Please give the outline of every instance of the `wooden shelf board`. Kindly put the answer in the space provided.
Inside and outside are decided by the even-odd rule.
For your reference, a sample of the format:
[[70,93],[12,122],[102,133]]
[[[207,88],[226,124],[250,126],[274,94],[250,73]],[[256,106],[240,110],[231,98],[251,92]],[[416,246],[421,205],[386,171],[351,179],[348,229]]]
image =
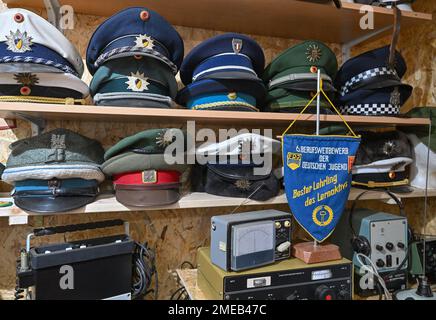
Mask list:
[[[113,195],[103,195],[99,197],[97,201],[82,208],[65,213],[68,214],[95,213],[118,212],[150,211],[169,210],[203,208],[218,207],[237,207],[245,200],[240,198],[223,197],[202,193],[192,193],[185,196],[177,203],[172,205],[161,207],[143,208],[127,207],[117,201]],[[10,207],[0,208],[0,217],[23,216],[28,216],[41,215],[22,210],[14,205]],[[263,205],[270,205],[287,204],[286,194],[283,194],[264,202],[254,201],[248,201],[242,206],[249,207]],[[388,200],[389,196],[382,192],[373,191],[368,193],[362,197],[362,200]],[[415,198],[424,197],[425,193],[424,190],[414,189],[413,193],[403,194],[398,194],[398,198]],[[363,190],[352,188],[349,199],[354,200]],[[436,196],[436,189],[428,192],[431,197]],[[2,197],[0,201],[14,201],[9,197]]]
[[[218,111],[205,111],[181,109],[165,109],[118,107],[86,106],[73,106],[40,104],[22,103],[6,103],[4,102],[0,104],[0,118],[9,119],[18,119],[23,116],[46,119],[47,120],[68,120],[118,122],[179,123],[191,120],[201,123],[218,124],[226,123],[234,125],[249,124],[271,127],[285,127],[289,125],[291,121],[297,118],[299,114],[252,112]],[[359,116],[344,116],[347,122],[352,124],[375,125],[399,125],[403,126],[420,125],[429,125],[431,120],[422,118],[381,117]],[[339,115],[321,115],[321,122],[341,122]],[[300,117],[299,121],[306,122],[314,122],[317,116],[310,114],[305,114]]]
[[[374,6],[374,30],[364,30],[360,28],[359,23],[363,15],[360,11],[361,5],[352,3],[343,3],[343,7],[339,10],[333,5],[319,4],[294,0],[184,0],[159,1],[147,0],[106,0],[103,6],[102,1],[76,0],[60,0],[61,4],[71,5],[76,13],[103,16],[109,16],[125,8],[132,6],[144,6],[158,12],[174,25],[207,29],[299,39],[317,39],[323,41],[337,43],[345,43],[373,32],[385,28],[393,24],[393,10]],[[403,11],[402,28],[412,26],[432,19],[432,14]],[[44,7],[43,0],[3,0],[11,7],[40,8]]]

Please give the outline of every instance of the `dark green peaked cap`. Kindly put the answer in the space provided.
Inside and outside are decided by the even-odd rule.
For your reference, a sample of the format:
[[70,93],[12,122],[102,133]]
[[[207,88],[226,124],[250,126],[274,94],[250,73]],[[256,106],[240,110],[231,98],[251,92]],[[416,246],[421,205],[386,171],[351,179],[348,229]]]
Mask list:
[[316,78],[317,69],[320,69],[322,74],[329,76],[333,81],[338,69],[338,65],[336,55],[328,46],[323,43],[318,41],[310,40],[298,44],[288,49],[275,58],[266,69],[263,76],[264,82],[269,83],[269,82],[289,75],[298,74],[308,74],[312,73]]
[[67,129],[59,128],[33,137],[20,140],[15,142],[10,145],[11,153],[7,162],[7,168],[19,167],[37,165],[45,165],[65,163],[72,164],[77,164],[100,165],[103,161],[104,150],[99,141],[83,136]]
[[177,131],[180,129],[170,129],[167,128],[163,129],[152,129],[143,131],[131,136],[125,138],[120,141],[108,150],[106,152],[103,159],[107,160],[113,157],[122,153],[131,151],[136,149],[140,150],[140,154],[163,154],[167,146],[171,144],[174,140],[174,136],[172,133],[166,134],[169,130]]

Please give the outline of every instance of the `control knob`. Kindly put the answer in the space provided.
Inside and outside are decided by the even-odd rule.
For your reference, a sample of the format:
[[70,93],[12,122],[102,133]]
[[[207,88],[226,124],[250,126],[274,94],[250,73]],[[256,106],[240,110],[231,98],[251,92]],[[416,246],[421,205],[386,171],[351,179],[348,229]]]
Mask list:
[[386,243],[386,248],[390,251],[392,251],[394,248],[394,244],[390,242]]
[[325,285],[322,285],[318,287],[315,292],[315,299],[318,300],[335,300],[336,298],[336,294],[334,290]]

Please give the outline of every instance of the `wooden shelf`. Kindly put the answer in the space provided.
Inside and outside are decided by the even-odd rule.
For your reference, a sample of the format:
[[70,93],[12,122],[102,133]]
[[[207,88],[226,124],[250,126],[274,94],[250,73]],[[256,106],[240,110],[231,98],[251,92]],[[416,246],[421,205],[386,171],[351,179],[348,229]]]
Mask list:
[[[291,121],[297,118],[298,114],[251,112],[219,111],[207,111],[180,109],[164,109],[142,108],[118,107],[84,106],[74,106],[39,104],[23,103],[6,103],[4,102],[0,104],[0,118],[9,119],[17,119],[25,117],[41,118],[47,120],[70,120],[91,121],[120,122],[175,123],[179,124],[191,120],[201,123],[216,124],[228,124],[234,126],[249,124],[261,127],[277,128],[278,127],[287,127]],[[382,117],[358,116],[343,116],[349,124],[374,125],[395,125],[404,126],[429,125],[431,120],[422,118]],[[321,122],[341,122],[339,115],[321,115]],[[317,119],[315,115],[307,114],[303,114],[299,121],[306,122],[313,122]]]
[[[361,5],[352,3],[343,3],[343,7],[339,10],[332,4],[319,4],[294,0],[163,0],[159,1],[147,0],[106,0],[103,5],[101,1],[79,0],[59,0],[61,4],[71,5],[76,13],[103,16],[109,16],[125,8],[132,6],[144,6],[158,12],[175,25],[207,29],[299,39],[317,39],[323,41],[342,44],[376,31],[384,29],[393,24],[393,14],[391,9],[374,7],[374,30],[362,30],[359,25],[360,19],[364,16],[360,12]],[[403,11],[402,24],[402,29],[415,25],[424,21],[432,21],[432,14]],[[11,7],[40,8],[44,7],[43,0],[3,0]]]
[[[168,206],[161,207],[143,208],[127,207],[117,201],[113,195],[101,195],[97,201],[82,208],[67,213],[69,214],[94,213],[121,212],[146,211],[188,209],[218,207],[237,207],[245,200],[240,198],[223,197],[211,195],[204,193],[192,193],[183,197],[178,203]],[[30,216],[41,215],[23,210],[15,206],[0,208],[0,217],[7,217]],[[270,205],[287,204],[286,194],[284,194],[264,202],[254,201],[248,201],[242,206],[249,207],[264,205]],[[363,200],[390,200],[389,196],[382,192],[373,191],[368,193],[361,198]],[[413,192],[406,194],[396,194],[400,198],[417,198],[424,197],[426,191],[415,188]],[[354,200],[363,190],[352,188],[350,195],[349,200]],[[436,196],[436,190],[427,192],[429,197]],[[2,197],[0,201],[8,201],[13,202],[12,198],[8,197]]]

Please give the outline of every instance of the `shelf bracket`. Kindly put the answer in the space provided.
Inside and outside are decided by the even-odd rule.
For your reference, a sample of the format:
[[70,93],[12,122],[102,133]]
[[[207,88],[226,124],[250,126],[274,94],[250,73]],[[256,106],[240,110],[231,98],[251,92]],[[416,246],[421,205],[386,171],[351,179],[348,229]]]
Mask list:
[[41,118],[30,116],[26,114],[23,114],[18,112],[17,114],[16,112],[17,117],[21,119],[29,122],[31,126],[32,136],[36,136],[41,134],[44,130],[46,126],[46,120]]
[[53,25],[60,31],[63,33],[63,29],[61,27],[61,22],[60,24],[61,18],[61,6],[58,0],[44,0],[44,4],[47,12],[47,17],[49,22]]
[[355,39],[343,44],[342,47],[342,63],[343,63],[348,60],[351,56],[351,48],[368,40],[393,28],[393,27],[394,26],[390,25],[383,28],[369,33],[361,37]]

